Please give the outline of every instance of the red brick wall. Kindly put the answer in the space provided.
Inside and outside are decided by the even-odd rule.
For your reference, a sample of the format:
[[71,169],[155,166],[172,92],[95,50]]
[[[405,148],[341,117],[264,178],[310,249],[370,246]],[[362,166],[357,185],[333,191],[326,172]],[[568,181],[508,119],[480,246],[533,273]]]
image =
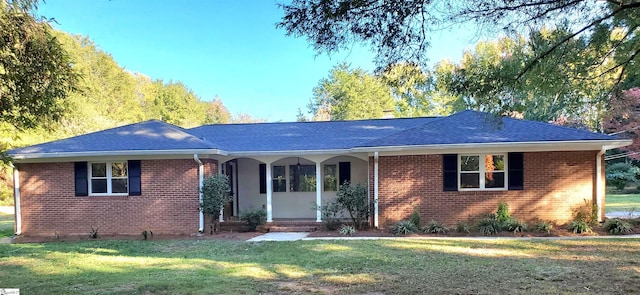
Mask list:
[[[21,205],[22,213],[22,231],[24,235],[42,236],[67,235],[88,234],[92,228],[99,228],[99,234],[139,234],[144,230],[150,230],[156,233],[178,234],[193,233],[198,230],[199,203],[198,198],[198,166],[194,160],[141,160],[142,180],[142,196],[111,197],[99,196],[76,197],[74,191],[74,163],[54,163],[20,164]],[[217,171],[217,165],[211,165],[209,172]]]
[[[417,205],[420,209],[422,222],[427,222],[432,219],[453,226],[457,221],[472,220],[484,214],[495,212],[499,203],[504,201],[509,205],[511,216],[523,221],[530,221],[537,218],[562,224],[570,220],[573,208],[584,204],[584,199],[594,200],[596,151],[585,152],[537,152],[524,154],[524,191],[463,191],[443,192],[442,169],[442,155],[386,156],[379,158],[379,226],[384,227],[403,219],[407,219]],[[373,158],[370,159],[371,190],[373,193]]]

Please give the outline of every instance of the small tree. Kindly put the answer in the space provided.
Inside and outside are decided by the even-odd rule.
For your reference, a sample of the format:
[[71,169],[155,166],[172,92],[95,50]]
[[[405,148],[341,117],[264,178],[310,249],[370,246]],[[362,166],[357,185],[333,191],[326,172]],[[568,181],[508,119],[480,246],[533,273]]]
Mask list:
[[336,202],[344,209],[348,212],[356,229],[361,230],[368,220],[369,216],[370,208],[367,198],[367,190],[365,186],[361,184],[352,185],[348,182],[346,182],[340,186],[337,195]]
[[606,172],[607,184],[614,186],[618,190],[623,190],[628,184],[638,182],[637,176],[640,172],[640,168],[628,163],[620,162],[621,163],[616,163],[606,166]]
[[211,233],[215,232],[217,234],[219,227],[219,219],[218,217],[224,205],[231,200],[230,191],[229,180],[228,176],[221,174],[216,174],[205,179],[202,188],[202,199],[201,208],[202,212],[211,216]]

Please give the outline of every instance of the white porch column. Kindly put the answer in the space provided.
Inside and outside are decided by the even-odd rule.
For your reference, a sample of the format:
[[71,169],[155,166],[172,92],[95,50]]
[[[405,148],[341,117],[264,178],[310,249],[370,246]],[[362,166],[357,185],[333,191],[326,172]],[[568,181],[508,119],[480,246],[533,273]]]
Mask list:
[[266,186],[267,192],[266,190],[267,200],[266,208],[267,210],[267,222],[273,222],[272,209],[272,190],[273,192],[272,183],[272,167],[271,162],[267,162],[266,165]]
[[379,167],[378,160],[379,160],[379,156],[378,152],[375,152],[374,155],[374,228],[378,228],[379,224],[378,204],[379,190],[379,175],[378,171]]
[[19,170],[17,166],[13,165],[13,170],[14,192],[14,202],[15,224],[15,235],[21,235],[22,226],[21,209],[21,202],[20,187]]
[[322,185],[321,162],[317,161],[319,162],[316,162],[316,192],[317,214],[317,218],[316,222],[322,222],[321,214],[322,196]]
[[[223,172],[224,164],[225,163],[220,163],[218,169],[218,173],[220,174],[224,174],[225,172],[224,170]],[[219,218],[219,222],[224,222],[224,218],[223,213],[224,208],[221,208],[220,211]]]

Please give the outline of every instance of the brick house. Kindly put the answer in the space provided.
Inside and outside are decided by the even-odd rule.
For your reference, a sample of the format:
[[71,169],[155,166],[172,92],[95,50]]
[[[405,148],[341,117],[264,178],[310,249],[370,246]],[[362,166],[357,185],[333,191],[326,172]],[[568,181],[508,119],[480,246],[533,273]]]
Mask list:
[[564,224],[571,216],[571,209],[581,205],[587,200],[599,205],[603,217],[605,183],[603,154],[608,149],[629,145],[631,141],[592,132],[509,118],[501,118],[475,111],[466,111],[446,117],[437,117],[348,121],[209,125],[186,129],[158,121],[149,121],[9,151],[14,160],[14,186],[16,205],[16,233],[27,235],[62,235],[85,234],[93,227],[106,234],[138,234],[145,229],[160,233],[193,233],[204,229],[204,217],[199,210],[199,190],[203,178],[214,173],[226,173],[230,178],[233,198],[220,217],[223,222],[249,210],[265,209],[268,221],[291,220],[321,222],[322,216],[316,206],[335,198],[338,185],[345,181],[367,185],[373,209],[371,226],[382,228],[407,217],[417,206],[424,220],[432,219],[449,224],[495,211],[499,202],[508,202],[512,215],[522,220],[542,219]]

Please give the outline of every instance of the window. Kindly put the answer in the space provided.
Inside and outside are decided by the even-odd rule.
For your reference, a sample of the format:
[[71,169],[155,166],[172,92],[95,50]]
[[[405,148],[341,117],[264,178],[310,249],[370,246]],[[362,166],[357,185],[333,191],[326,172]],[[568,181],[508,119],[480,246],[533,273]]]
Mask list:
[[311,192],[316,191],[316,180],[315,165],[289,165],[290,177],[290,192]]
[[461,190],[493,189],[497,190],[506,189],[506,155],[502,154],[479,154],[475,155],[460,155],[459,162],[459,184]]
[[337,179],[336,174],[337,166],[335,165],[325,165],[324,168],[324,182],[324,191],[337,191]]
[[272,181],[273,185],[273,192],[286,192],[286,183],[285,166],[273,166],[273,177]]
[[122,162],[112,162],[90,163],[89,170],[89,176],[90,180],[89,182],[91,195],[125,195],[129,193],[128,174],[128,166],[126,161]]

